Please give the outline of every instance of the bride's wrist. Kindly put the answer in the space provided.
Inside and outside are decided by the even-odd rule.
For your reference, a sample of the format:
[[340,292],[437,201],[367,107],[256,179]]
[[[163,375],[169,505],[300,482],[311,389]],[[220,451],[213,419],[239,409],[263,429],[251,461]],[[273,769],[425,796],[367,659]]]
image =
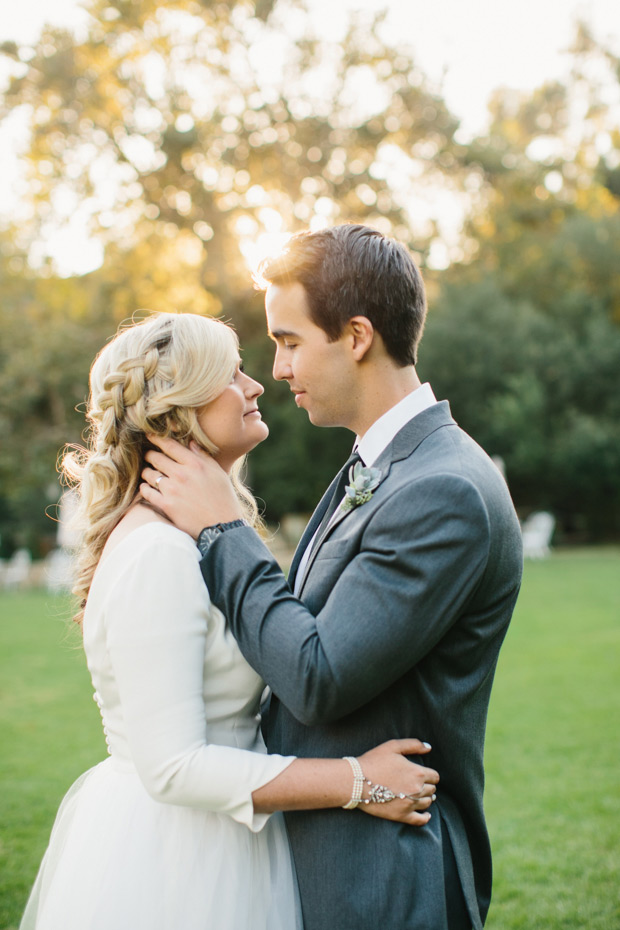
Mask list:
[[342,805],[344,810],[354,810],[362,801],[365,782],[365,777],[362,770],[361,765],[358,759],[354,757],[347,756],[342,758],[349,764],[352,772],[353,780],[350,798],[346,804]]
[[348,802],[343,805],[343,809],[352,810],[361,805],[384,804],[396,800],[415,800],[413,795],[395,791],[383,784],[375,783],[364,774],[360,761],[354,757],[342,757],[350,765],[353,776],[353,783],[351,796]]

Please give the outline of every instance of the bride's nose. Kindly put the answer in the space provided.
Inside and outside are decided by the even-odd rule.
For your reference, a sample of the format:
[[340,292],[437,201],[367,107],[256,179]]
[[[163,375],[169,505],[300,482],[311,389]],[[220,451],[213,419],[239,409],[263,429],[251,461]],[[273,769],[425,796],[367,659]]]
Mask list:
[[247,382],[244,388],[244,392],[248,398],[261,396],[264,392],[264,388],[261,383],[244,374]]

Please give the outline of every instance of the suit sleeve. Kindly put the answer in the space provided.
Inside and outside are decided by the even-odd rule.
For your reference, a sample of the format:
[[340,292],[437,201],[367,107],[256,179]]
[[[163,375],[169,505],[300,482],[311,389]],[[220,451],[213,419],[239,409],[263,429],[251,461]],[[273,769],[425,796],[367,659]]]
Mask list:
[[489,552],[489,521],[481,496],[472,483],[456,475],[423,478],[387,498],[375,511],[364,532],[360,553],[344,567],[322,610],[315,617],[292,593],[278,565],[253,530],[241,527],[222,534],[208,550],[200,565],[214,602],[222,609],[246,658],[301,723],[312,724],[334,721],[370,701],[422,659],[456,621],[481,579]]

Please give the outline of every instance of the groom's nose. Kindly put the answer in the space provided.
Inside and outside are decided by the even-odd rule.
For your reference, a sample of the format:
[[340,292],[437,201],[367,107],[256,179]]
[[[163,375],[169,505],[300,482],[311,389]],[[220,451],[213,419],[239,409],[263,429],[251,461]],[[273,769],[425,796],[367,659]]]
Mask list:
[[283,356],[279,350],[276,350],[272,372],[273,378],[276,380],[289,380],[292,376],[292,372],[290,364]]

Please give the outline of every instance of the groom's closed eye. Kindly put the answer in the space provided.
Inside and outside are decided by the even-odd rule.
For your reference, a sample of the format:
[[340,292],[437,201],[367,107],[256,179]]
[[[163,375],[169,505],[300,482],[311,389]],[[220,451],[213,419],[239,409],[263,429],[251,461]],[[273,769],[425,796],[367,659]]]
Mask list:
[[299,335],[291,331],[279,330],[275,330],[268,333],[270,339],[277,343],[282,343],[287,347],[291,344],[297,344],[299,341]]

